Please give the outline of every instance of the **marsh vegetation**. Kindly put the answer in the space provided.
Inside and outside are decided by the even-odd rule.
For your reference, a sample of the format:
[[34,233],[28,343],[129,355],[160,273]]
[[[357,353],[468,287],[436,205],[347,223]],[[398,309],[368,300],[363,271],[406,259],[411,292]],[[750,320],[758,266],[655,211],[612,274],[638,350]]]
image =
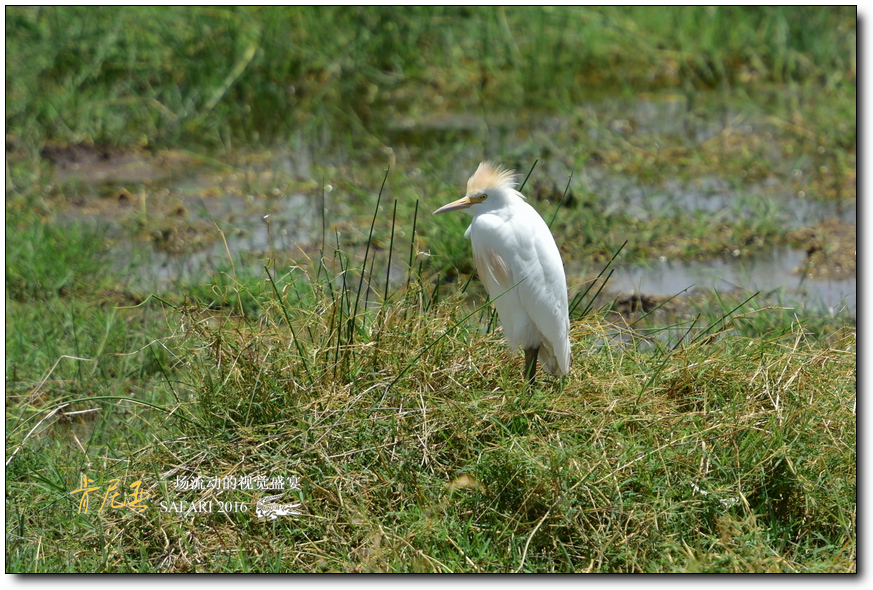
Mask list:
[[[18,572],[454,571],[459,572],[853,572],[856,568],[856,14],[848,8],[66,8],[6,8],[6,570]],[[507,349],[474,271],[462,216],[430,216],[435,207],[460,195],[467,176],[483,158],[498,160],[527,176],[524,193],[551,226],[566,263],[571,301],[572,375],[523,388],[520,355]],[[301,515],[259,518],[253,507],[274,492],[263,489],[181,489],[182,479],[260,477],[300,481],[277,502],[301,504]],[[125,495],[139,480],[149,509],[100,507],[113,480]],[[82,514],[79,490],[83,474],[98,489]],[[173,511],[212,500],[233,510]]]

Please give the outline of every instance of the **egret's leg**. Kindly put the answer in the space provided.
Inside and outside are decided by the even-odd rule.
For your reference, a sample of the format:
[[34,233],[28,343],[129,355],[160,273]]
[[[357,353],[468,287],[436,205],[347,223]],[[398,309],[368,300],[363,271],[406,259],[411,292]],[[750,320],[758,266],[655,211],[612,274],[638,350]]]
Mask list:
[[539,347],[535,347],[537,348],[525,349],[525,365],[524,374],[529,384],[533,385],[535,381],[536,368],[538,355]]

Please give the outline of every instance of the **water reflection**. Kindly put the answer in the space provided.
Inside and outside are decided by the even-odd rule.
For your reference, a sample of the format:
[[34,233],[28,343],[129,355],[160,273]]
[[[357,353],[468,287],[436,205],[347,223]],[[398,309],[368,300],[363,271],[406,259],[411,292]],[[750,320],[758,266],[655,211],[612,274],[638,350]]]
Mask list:
[[771,302],[777,301],[782,304],[802,304],[809,309],[835,315],[845,309],[854,317],[856,316],[856,277],[839,280],[803,278],[802,271],[806,255],[803,251],[786,247],[777,248],[751,259],[694,261],[686,262],[658,260],[645,267],[618,267],[610,279],[607,287],[610,292],[623,293],[642,293],[658,296],[671,296],[686,290],[692,292],[697,290],[726,292],[738,289],[746,293],[760,292],[762,297]]

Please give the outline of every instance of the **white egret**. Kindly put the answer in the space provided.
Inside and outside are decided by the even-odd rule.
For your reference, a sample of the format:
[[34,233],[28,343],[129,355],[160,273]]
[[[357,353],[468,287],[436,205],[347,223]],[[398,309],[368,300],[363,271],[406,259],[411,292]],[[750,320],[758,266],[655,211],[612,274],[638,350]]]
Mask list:
[[487,161],[481,163],[467,183],[466,196],[436,210],[434,214],[463,209],[474,218],[464,235],[471,238],[475,267],[496,307],[509,346],[514,350],[521,346],[525,352],[524,375],[530,383],[534,383],[538,354],[546,372],[556,376],[569,374],[570,355],[568,301],[565,275],[559,250],[547,225],[536,211],[515,188],[518,184],[513,172]]

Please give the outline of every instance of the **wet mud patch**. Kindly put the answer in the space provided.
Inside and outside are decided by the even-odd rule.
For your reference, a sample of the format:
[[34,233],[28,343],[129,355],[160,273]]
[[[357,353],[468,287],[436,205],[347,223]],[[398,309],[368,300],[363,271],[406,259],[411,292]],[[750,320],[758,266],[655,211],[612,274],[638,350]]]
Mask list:
[[58,183],[77,180],[89,184],[112,182],[152,182],[169,178],[174,174],[186,169],[195,163],[194,158],[178,150],[166,150],[158,152],[152,152],[133,146],[114,146],[106,144],[46,144],[41,151],[42,159],[54,165],[53,180]]
[[214,224],[190,212],[180,198],[167,189],[154,189],[151,185],[139,186],[134,183],[106,182],[79,190],[67,190],[64,185],[52,192],[54,199],[70,218],[94,218],[108,223],[115,228],[118,239],[125,240],[128,235],[139,241],[151,243],[155,250],[172,254],[184,254],[197,252],[212,246],[220,236]]
[[119,240],[133,239],[151,244],[155,251],[177,256],[189,255],[214,248],[223,231],[234,238],[254,230],[237,228],[240,219],[255,215],[259,221],[270,208],[269,202],[283,195],[273,174],[258,164],[244,163],[244,171],[206,158],[172,150],[153,153],[134,146],[120,147],[97,144],[49,145],[44,147],[41,154],[43,160],[52,166],[52,185],[48,193],[50,200],[68,216],[74,218],[93,218],[110,224]]
[[790,240],[806,252],[805,263],[795,269],[795,273],[808,277],[824,279],[846,279],[856,276],[856,255],[857,241],[855,225],[836,220],[825,220],[812,227],[808,227],[794,232],[790,236]]
[[191,219],[188,210],[180,203],[169,208],[167,214],[149,222],[139,221],[140,229],[138,233],[139,238],[152,241],[154,248],[158,251],[177,255],[202,251],[210,247],[217,241],[219,233],[214,224],[202,219]]
[[[46,205],[68,220],[91,220],[108,228],[108,237],[119,260],[137,259],[145,265],[137,282],[141,288],[155,290],[160,285],[210,275],[227,265],[230,257],[244,266],[246,272],[261,273],[265,256],[276,257],[293,264],[313,242],[316,228],[322,228],[320,191],[298,154],[263,152],[239,155],[227,162],[203,156],[168,151],[153,154],[135,147],[119,148],[96,145],[50,145],[43,151],[43,165],[50,165],[51,181],[45,194]],[[331,227],[349,224],[342,215]]]
[[203,250],[216,241],[217,233],[212,225],[200,219],[193,218],[181,200],[164,187],[181,175],[188,173],[198,165],[195,158],[179,151],[169,150],[154,153],[134,146],[119,146],[80,143],[71,145],[48,144],[41,150],[41,157],[53,167],[52,180],[56,185],[49,194],[70,215],[76,217],[93,217],[116,224],[134,234],[138,239],[152,242],[156,250],[178,254]]
[[615,297],[612,310],[618,313],[626,316],[630,316],[638,312],[643,313],[652,313],[660,309],[668,311],[676,312],[688,306],[681,305],[682,301],[680,297],[665,296],[661,296],[644,293],[634,293],[628,294],[620,293]]

